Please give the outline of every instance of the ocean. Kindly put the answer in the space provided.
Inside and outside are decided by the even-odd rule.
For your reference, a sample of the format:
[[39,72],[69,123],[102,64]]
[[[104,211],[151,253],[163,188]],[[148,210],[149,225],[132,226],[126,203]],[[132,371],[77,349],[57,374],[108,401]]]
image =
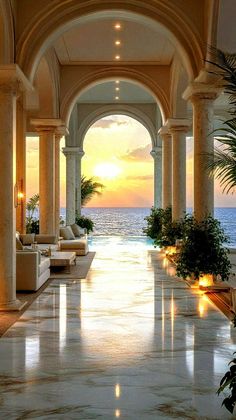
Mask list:
[[[150,208],[137,207],[137,208],[110,207],[102,208],[90,208],[82,208],[82,214],[91,218],[95,224],[93,235],[98,235],[129,236],[144,236],[143,229],[146,225],[145,216],[150,215]],[[215,208],[215,213],[214,217],[219,220],[230,240],[229,246],[236,247],[236,208]],[[65,208],[61,208],[61,215],[64,220],[65,218]],[[191,214],[191,208],[186,210]]]

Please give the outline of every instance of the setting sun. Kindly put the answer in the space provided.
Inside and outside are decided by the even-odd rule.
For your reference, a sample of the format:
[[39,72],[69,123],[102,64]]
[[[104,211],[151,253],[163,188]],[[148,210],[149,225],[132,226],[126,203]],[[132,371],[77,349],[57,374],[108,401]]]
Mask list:
[[115,164],[111,163],[109,163],[103,162],[105,163],[98,164],[95,166],[94,171],[94,175],[103,178],[114,178],[118,176],[122,171],[120,167]]

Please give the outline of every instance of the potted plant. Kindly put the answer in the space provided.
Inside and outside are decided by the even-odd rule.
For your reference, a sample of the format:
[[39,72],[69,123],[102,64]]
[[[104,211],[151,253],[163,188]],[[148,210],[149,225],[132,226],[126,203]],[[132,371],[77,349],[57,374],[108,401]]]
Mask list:
[[219,221],[210,216],[201,221],[196,220],[192,215],[185,219],[185,232],[180,252],[176,261],[177,267],[176,271],[178,276],[185,279],[189,278],[195,281],[206,275],[218,276],[223,281],[228,279],[230,272],[231,265],[228,256],[228,250],[223,246],[229,240],[225,235]]
[[75,222],[76,224],[82,228],[86,228],[88,234],[93,231],[94,226],[94,222],[89,218],[84,216],[78,215],[76,215]]
[[147,222],[147,227],[143,229],[143,232],[148,236],[153,239],[159,238],[162,234],[163,223],[164,224],[171,222],[172,216],[172,214],[171,207],[167,207],[166,209],[152,207],[150,215],[144,218]]

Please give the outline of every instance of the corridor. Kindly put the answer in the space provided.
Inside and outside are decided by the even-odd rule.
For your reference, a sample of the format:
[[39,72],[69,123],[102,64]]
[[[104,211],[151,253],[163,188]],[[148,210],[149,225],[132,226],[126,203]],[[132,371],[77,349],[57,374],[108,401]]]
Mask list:
[[225,409],[221,408],[222,397],[217,397],[216,389],[235,348],[236,334],[226,318],[204,297],[198,292],[190,290],[185,284],[174,276],[174,268],[156,251],[138,242],[131,247],[119,242],[119,238],[111,238],[103,242],[101,238],[97,244],[96,255],[86,280],[54,280],[17,322],[0,340],[0,364],[1,386],[0,419],[97,419],[108,420],[117,418],[130,420],[167,419],[224,419],[231,418]]

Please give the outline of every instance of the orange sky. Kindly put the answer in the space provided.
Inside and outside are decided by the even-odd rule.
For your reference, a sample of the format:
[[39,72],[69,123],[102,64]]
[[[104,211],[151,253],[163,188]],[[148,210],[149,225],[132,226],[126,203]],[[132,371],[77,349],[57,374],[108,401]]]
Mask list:
[[[99,173],[101,175],[95,179],[103,183],[105,187],[101,196],[97,196],[90,201],[88,207],[151,207],[153,204],[153,159],[150,155],[151,147],[151,141],[149,133],[140,123],[129,117],[123,116],[110,116],[97,121],[89,130],[85,138],[84,145],[85,154],[82,160],[82,174],[89,177],[94,176]],[[31,137],[27,139],[27,198],[38,192],[38,137]],[[193,199],[193,138],[187,138],[187,206],[191,208]],[[223,194],[217,181],[215,184],[215,206],[228,207],[235,207],[235,196]],[[65,208],[65,157],[61,153],[61,206]],[[64,138],[61,142],[61,147],[64,147]],[[111,167],[107,166],[110,163]]]

